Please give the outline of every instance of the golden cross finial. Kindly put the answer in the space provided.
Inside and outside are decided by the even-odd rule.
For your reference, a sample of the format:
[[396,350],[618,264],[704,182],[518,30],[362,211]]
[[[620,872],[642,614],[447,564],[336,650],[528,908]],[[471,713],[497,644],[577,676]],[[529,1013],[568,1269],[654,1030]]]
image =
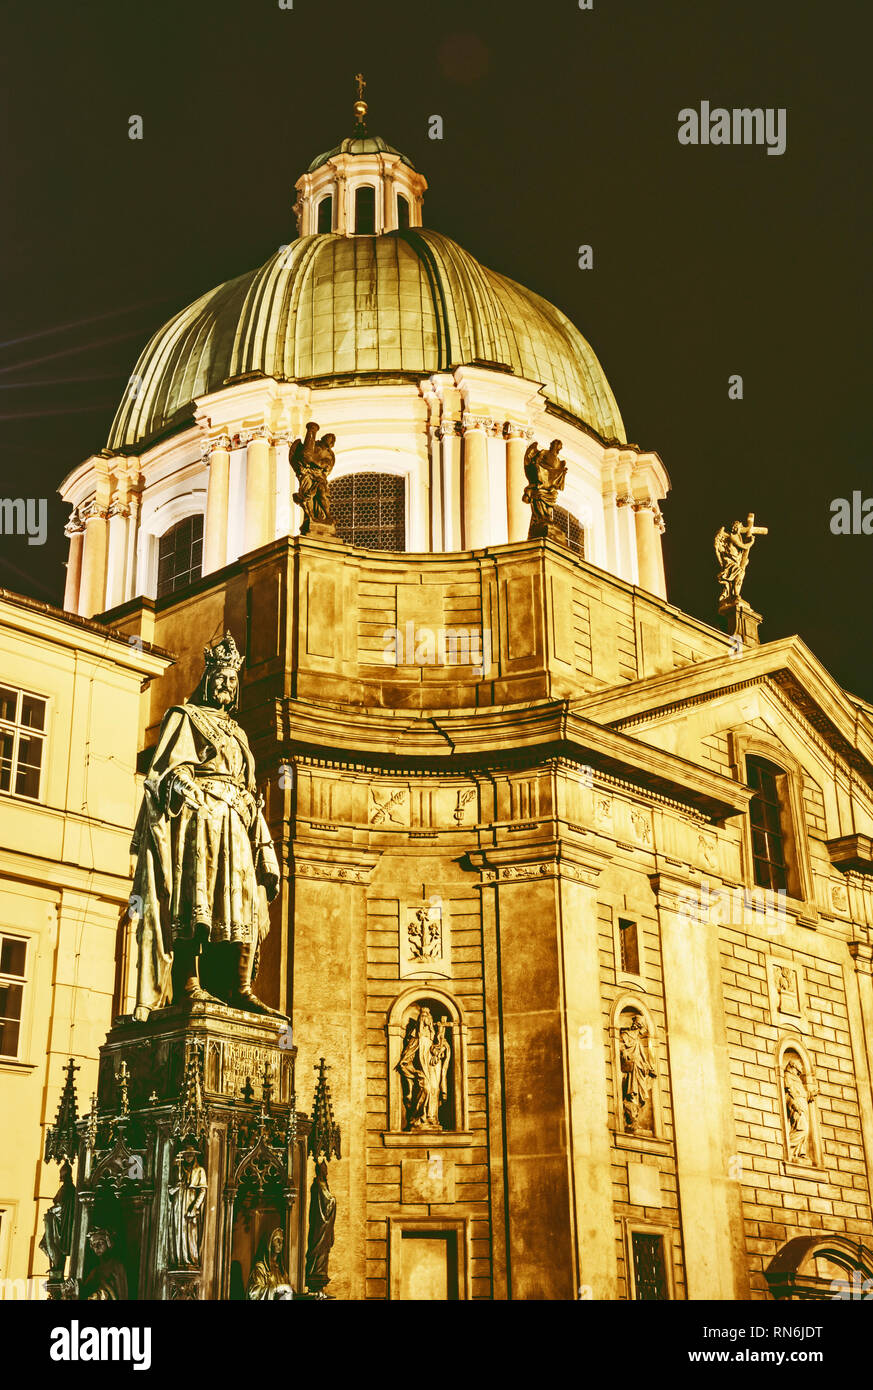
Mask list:
[[366,134],[366,119],[368,107],[363,95],[367,84],[362,74],[358,73],[355,78],[356,86],[356,99],[353,105],[353,111],[356,123],[356,134],[361,135]]

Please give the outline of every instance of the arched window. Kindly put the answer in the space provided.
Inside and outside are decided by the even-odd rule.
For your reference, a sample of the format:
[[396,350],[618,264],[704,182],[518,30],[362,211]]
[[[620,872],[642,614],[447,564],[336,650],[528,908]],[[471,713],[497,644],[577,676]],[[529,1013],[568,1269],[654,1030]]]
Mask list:
[[761,757],[749,755],[746,759],[747,781],[755,792],[749,806],[754,877],[756,885],[776,891],[789,891],[788,843],[790,839],[790,826],[787,795],[787,775],[783,769]]
[[333,199],[332,195],[328,195],[319,202],[317,210],[317,229],[318,233],[330,233],[333,229]]
[[564,508],[556,505],[553,514],[554,525],[561,531],[566,538],[569,549],[583,559],[585,555],[583,529],[577,518]]
[[158,598],[177,591],[200,577],[202,570],[202,558],[204,519],[202,514],[196,514],[185,518],[173,526],[159,539],[157,593]]
[[356,473],[339,478],[332,482],[330,490],[331,508],[338,535],[347,542],[367,548],[395,552],[405,550],[406,542],[405,521],[405,480],[392,474],[374,473]]
[[354,221],[356,234],[375,234],[375,188],[370,185],[362,185],[355,190],[355,217]]
[[397,224],[399,229],[407,229],[410,225],[410,205],[408,200],[403,194],[397,194]]

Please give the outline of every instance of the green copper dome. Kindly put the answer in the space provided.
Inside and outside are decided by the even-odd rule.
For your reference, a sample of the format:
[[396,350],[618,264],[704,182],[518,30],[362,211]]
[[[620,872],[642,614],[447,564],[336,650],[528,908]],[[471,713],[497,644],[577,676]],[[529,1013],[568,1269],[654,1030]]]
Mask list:
[[379,137],[364,134],[346,138],[330,150],[316,157],[309,166],[307,172],[311,173],[325,164],[332,158],[342,154],[359,155],[384,153],[398,157],[405,164],[414,169],[413,161]]
[[136,451],[167,430],[191,422],[194,399],[253,374],[298,381],[365,374],[390,378],[403,373],[426,375],[471,363],[505,367],[515,375],[542,385],[547,399],[585,423],[605,440],[626,442],[617,403],[595,354],[571,321],[543,298],[483,266],[447,236],[418,228],[376,236],[309,235],[274,254],[264,265],[205,294],[157,332],[142,353],[132,375],[139,390],[127,392],[113,422],[107,446],[115,452]]

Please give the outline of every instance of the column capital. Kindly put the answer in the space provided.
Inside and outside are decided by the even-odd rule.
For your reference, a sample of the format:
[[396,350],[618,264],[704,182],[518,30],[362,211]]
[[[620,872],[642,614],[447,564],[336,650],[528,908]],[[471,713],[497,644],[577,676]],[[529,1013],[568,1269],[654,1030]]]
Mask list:
[[462,417],[462,425],[464,433],[472,432],[477,430],[487,434],[493,433],[500,428],[491,416],[476,416],[464,410]]
[[79,507],[78,511],[82,520],[86,523],[95,519],[107,520],[109,513],[109,507],[99,504],[96,498]]
[[64,534],[69,537],[83,533],[85,529],[84,521],[81,514],[82,510],[80,507],[74,507],[67,521],[64,526]]

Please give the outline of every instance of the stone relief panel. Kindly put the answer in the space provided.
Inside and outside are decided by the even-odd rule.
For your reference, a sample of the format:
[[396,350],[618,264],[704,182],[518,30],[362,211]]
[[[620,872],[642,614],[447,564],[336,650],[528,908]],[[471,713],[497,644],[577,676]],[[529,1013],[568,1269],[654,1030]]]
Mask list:
[[445,904],[441,900],[432,898],[426,903],[418,902],[401,904],[400,962],[400,979],[434,976],[445,977],[450,976],[450,957],[448,915]]
[[772,1022],[777,1026],[793,1026],[803,1031],[808,1029],[804,978],[802,964],[787,958],[775,957],[767,960],[767,978]]
[[408,787],[395,787],[388,784],[382,786],[370,786],[368,793],[368,823],[373,827],[388,829],[395,827],[408,828],[410,823],[410,796]]

